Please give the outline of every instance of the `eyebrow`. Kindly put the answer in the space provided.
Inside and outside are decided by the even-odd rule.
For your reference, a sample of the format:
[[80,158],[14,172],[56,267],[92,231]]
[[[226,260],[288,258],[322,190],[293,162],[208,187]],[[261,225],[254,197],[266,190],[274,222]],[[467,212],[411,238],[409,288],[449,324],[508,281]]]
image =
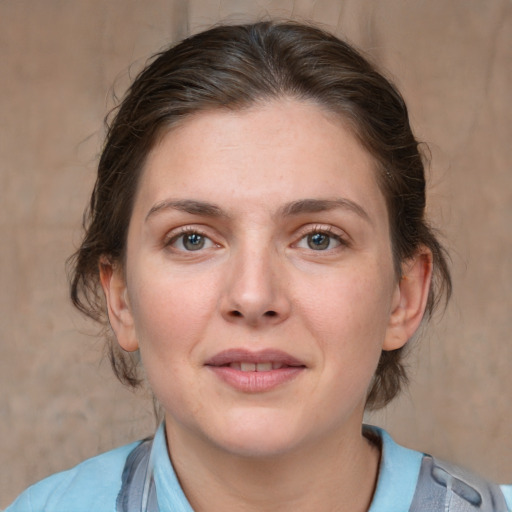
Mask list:
[[151,208],[146,216],[146,221],[154,215],[160,212],[170,210],[176,210],[195,215],[210,217],[227,217],[227,214],[220,208],[212,203],[195,200],[165,200],[158,203]]
[[[371,224],[372,223],[369,215],[360,205],[346,198],[338,198],[336,199],[302,199],[288,203],[278,210],[277,215],[282,217],[295,216],[306,213],[316,213],[341,208],[351,211],[359,216]],[[146,216],[146,221],[152,216],[160,212],[170,210],[177,210],[194,215],[218,218],[229,218],[228,214],[215,204],[203,201],[187,199],[188,200],[165,200],[156,204],[151,208]]]
[[279,213],[283,216],[293,216],[305,213],[313,213],[332,210],[338,208],[340,208],[351,211],[359,216],[371,224],[371,218],[364,208],[355,202],[345,198],[337,198],[335,199],[303,199],[289,203],[282,208]]

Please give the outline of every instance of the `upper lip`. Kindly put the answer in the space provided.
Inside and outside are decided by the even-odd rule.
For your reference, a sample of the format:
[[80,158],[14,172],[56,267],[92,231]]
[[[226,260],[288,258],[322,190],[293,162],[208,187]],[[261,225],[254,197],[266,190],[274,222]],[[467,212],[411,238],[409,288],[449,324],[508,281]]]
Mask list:
[[271,349],[256,351],[252,351],[240,348],[235,348],[222,351],[212,357],[205,362],[205,365],[210,366],[223,366],[238,362],[254,363],[255,364],[269,362],[280,363],[287,366],[306,366],[303,362],[287,353],[279,350]]

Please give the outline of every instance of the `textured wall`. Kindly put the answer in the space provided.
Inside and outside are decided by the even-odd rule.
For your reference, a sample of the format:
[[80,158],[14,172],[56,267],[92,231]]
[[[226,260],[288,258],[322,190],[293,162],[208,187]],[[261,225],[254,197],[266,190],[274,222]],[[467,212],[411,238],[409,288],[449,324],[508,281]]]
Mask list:
[[134,396],[114,381],[107,363],[101,361],[101,341],[90,334],[95,332],[68,304],[64,263],[79,239],[81,214],[94,178],[94,168],[103,132],[102,119],[111,103],[110,86],[122,94],[130,72],[138,70],[147,56],[172,40],[222,19],[240,20],[269,14],[315,20],[344,35],[374,56],[399,84],[409,104],[413,123],[420,138],[429,143],[432,153],[430,211],[436,223],[444,232],[454,259],[455,297],[447,313],[418,342],[410,358],[413,382],[408,393],[372,420],[386,425],[401,442],[479,469],[485,475],[503,481],[512,481],[512,411],[510,405],[512,346],[509,335],[512,331],[512,144],[512,3],[508,0],[438,0],[408,2],[395,0],[206,1],[138,0],[1,0],[0,5],[0,344],[0,507],[7,505],[26,485],[99,452],[148,434],[154,427],[151,402],[143,396]]

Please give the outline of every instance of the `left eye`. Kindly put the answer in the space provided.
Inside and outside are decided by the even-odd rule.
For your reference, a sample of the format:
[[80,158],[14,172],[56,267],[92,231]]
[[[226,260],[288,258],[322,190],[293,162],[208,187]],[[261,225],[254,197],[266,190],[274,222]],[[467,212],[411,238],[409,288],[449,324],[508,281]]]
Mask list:
[[169,245],[179,250],[190,251],[196,251],[207,248],[213,247],[214,243],[207,237],[199,233],[195,232],[188,232],[177,236],[172,239]]
[[305,236],[298,242],[297,247],[304,248],[308,248],[317,251],[323,251],[328,249],[332,249],[341,245],[341,241],[339,237],[335,235],[324,232],[319,231],[317,232],[312,232]]

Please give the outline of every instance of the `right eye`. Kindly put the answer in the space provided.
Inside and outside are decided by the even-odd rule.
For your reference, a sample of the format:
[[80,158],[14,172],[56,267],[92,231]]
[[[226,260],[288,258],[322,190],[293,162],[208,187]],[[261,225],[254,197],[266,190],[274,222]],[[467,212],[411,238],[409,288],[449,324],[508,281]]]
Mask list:
[[210,248],[216,245],[212,240],[203,234],[197,231],[186,231],[171,237],[169,241],[166,245],[171,247],[176,250],[189,252],[193,251],[197,251]]

